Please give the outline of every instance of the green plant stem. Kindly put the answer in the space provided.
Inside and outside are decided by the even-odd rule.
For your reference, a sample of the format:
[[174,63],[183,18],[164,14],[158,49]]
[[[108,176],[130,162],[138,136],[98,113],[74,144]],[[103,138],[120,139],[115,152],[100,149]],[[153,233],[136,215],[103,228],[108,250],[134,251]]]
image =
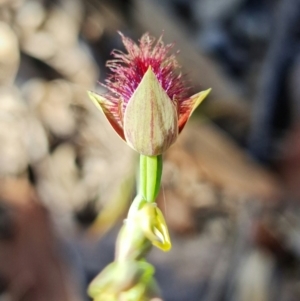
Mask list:
[[148,156],[140,155],[140,175],[139,188],[139,192],[144,198],[148,202],[155,202],[157,196],[160,188],[161,179],[162,171],[162,155],[156,156]]

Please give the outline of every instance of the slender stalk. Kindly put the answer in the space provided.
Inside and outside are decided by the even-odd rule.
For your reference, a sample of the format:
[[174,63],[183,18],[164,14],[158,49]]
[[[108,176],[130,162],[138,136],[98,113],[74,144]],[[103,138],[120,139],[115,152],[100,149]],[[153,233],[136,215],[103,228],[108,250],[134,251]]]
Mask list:
[[155,202],[157,196],[159,192],[161,180],[162,172],[162,155],[156,156],[148,156],[140,155],[140,175],[139,188],[139,192],[144,198],[148,202]]

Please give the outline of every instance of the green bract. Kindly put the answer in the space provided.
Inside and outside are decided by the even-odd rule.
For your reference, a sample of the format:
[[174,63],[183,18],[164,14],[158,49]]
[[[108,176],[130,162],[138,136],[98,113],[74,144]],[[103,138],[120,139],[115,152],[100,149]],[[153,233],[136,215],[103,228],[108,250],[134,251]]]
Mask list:
[[136,222],[133,218],[129,218],[124,221],[124,224],[121,229],[118,236],[116,246],[116,251],[115,258],[118,260],[138,260],[142,259],[151,248],[151,242],[148,240],[140,226]]

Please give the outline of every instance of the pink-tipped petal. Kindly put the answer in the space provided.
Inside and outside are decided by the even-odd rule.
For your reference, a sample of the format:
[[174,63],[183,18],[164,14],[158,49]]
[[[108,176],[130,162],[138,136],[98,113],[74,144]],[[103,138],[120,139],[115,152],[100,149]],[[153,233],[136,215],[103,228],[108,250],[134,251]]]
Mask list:
[[211,89],[206,89],[208,90],[202,91],[192,96],[183,102],[182,105],[187,107],[186,108],[185,111],[179,116],[178,127],[179,133],[181,132],[187,122],[194,111],[207,96],[210,93]]
[[125,140],[124,132],[122,126],[121,121],[119,104],[117,103],[113,103],[109,100],[102,96],[90,91],[88,91],[88,95],[97,108],[102,111],[105,116],[113,128],[122,139]]

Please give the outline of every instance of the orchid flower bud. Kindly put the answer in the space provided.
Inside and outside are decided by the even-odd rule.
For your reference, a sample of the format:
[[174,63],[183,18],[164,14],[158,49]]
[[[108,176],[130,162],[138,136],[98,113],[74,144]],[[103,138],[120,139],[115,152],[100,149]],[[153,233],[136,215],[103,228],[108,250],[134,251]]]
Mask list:
[[127,144],[139,153],[146,156],[158,156],[167,150],[176,140],[191,115],[196,108],[209,93],[210,89],[190,97],[181,73],[175,55],[169,54],[173,44],[164,45],[161,36],[157,42],[147,33],[142,36],[139,46],[130,39],[121,34],[121,38],[128,53],[124,53],[114,50],[113,55],[115,59],[108,61],[106,65],[110,68],[111,73],[104,86],[108,89],[108,93],[104,95],[99,95],[93,92],[88,93],[91,99],[104,114],[114,129]]
[[157,285],[155,288],[155,280],[153,279],[154,271],[154,267],[150,264],[144,261],[127,260],[125,261],[116,261],[107,266],[92,282],[89,286],[88,291],[89,296],[93,298],[96,301],[117,301],[121,300],[128,301],[134,301],[145,300],[145,298],[149,292],[158,294]]
[[137,217],[137,224],[139,224],[145,236],[151,241],[153,245],[164,251],[169,251],[171,248],[171,243],[167,226],[163,215],[160,209],[158,208],[156,203],[147,203],[136,213]]

